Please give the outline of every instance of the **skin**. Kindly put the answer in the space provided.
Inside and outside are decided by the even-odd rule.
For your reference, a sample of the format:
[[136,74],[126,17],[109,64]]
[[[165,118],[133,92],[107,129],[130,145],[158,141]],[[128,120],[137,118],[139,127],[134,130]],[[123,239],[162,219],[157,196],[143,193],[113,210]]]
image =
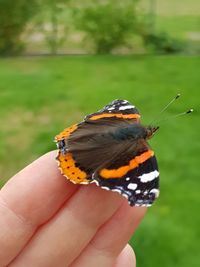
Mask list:
[[75,185],[68,181],[60,173],[55,160],[56,152],[54,151],[44,155],[11,178],[0,192],[0,267],[53,267],[57,266],[62,267],[92,267],[96,266],[111,267],[132,267],[136,264],[134,253],[132,249],[127,243],[141,221],[146,211],[146,208],[140,207],[130,207],[125,198],[114,192],[103,190],[95,185]]

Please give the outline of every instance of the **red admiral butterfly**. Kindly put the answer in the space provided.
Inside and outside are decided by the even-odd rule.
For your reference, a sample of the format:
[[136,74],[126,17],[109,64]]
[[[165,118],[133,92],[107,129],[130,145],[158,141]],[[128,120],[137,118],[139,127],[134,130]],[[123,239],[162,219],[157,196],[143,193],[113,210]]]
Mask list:
[[130,205],[141,206],[150,206],[159,195],[159,175],[157,163],[154,153],[146,141],[153,136],[159,127],[145,127],[140,124],[140,114],[136,107],[132,105],[126,100],[114,100],[98,112],[86,116],[82,122],[71,127],[67,128],[55,137],[59,151],[57,158],[61,172],[68,179],[72,182],[78,184],[84,184],[95,183],[103,189],[115,191],[127,198]]

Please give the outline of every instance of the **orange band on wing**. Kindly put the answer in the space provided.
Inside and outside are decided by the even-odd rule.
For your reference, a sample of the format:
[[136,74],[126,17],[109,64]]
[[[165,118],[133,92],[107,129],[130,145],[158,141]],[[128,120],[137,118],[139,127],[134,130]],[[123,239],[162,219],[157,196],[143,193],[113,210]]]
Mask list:
[[55,136],[55,140],[58,141],[59,141],[68,137],[70,137],[68,136],[78,128],[77,124],[75,124],[68,128],[65,128],[62,132]]
[[87,174],[83,171],[77,167],[76,168],[75,162],[73,158],[71,153],[69,153],[63,154],[59,152],[57,159],[59,162],[59,167],[61,170],[62,174],[68,178],[71,181],[76,184],[85,183],[89,183],[89,182],[86,177],[87,177]]
[[140,118],[140,115],[138,114],[124,114],[118,113],[120,114],[113,114],[105,113],[103,114],[95,115],[89,118],[91,120],[97,120],[103,118],[108,118],[113,117],[127,119],[136,119]]
[[151,150],[149,150],[145,152],[129,161],[128,165],[123,166],[116,169],[107,169],[105,168],[100,171],[100,176],[106,179],[113,178],[120,178],[124,176],[127,172],[139,166],[139,164],[140,164],[144,162],[150,158],[154,155],[154,152]]

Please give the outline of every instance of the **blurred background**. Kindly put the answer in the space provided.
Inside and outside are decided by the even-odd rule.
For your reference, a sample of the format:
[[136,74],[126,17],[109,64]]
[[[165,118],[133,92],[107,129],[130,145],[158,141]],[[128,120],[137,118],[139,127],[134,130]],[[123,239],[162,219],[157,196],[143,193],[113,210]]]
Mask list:
[[121,1],[117,0],[56,0],[0,0],[0,7],[0,187],[19,170],[41,155],[55,148],[54,136],[64,128],[81,120],[86,114],[96,111],[114,99],[126,99],[136,105],[142,114],[142,123],[147,125],[178,92],[183,96],[167,110],[161,117],[165,119],[193,107],[195,111],[190,115],[181,117],[162,124],[159,131],[150,142],[157,156],[161,174],[161,197],[150,210],[144,221],[130,242],[136,251],[138,266],[147,267],[155,266],[170,267],[200,267],[199,245],[200,239],[200,220],[199,209],[200,205],[199,152],[200,147],[199,138],[200,59],[200,0],[125,0]]

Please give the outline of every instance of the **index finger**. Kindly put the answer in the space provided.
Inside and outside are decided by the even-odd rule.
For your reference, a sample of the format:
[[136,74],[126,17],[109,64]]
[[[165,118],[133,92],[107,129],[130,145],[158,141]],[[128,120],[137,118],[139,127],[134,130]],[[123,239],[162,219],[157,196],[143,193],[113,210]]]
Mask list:
[[0,239],[0,266],[5,266],[14,258],[15,258],[20,251],[30,239],[39,226],[49,220],[59,209],[63,204],[79,187],[67,181],[59,172],[56,161],[55,162],[56,150],[43,156],[28,166],[8,181],[8,183],[0,190]]

